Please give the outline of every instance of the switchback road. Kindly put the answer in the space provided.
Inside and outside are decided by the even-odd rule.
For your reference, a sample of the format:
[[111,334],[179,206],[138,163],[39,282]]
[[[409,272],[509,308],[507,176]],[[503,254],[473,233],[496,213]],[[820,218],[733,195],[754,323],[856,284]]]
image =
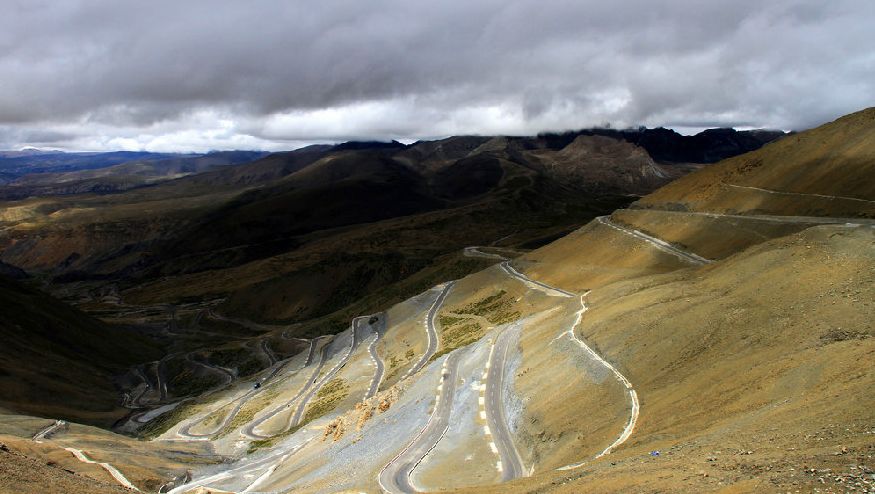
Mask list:
[[346,365],[358,344],[358,334],[357,330],[360,323],[367,320],[369,316],[355,317],[351,324],[351,343],[348,351],[338,363],[331,369],[313,386],[303,395],[297,406],[290,423],[291,427],[299,425],[303,418],[308,404],[313,397],[326,383],[330,381],[341,368]]
[[419,361],[407,371],[403,378],[405,378],[419,372],[428,362],[438,349],[438,337],[435,325],[435,319],[438,312],[456,281],[450,281],[445,284],[442,290],[431,306],[426,317],[425,326],[428,340],[426,349]]
[[510,329],[505,329],[497,337],[487,362],[484,401],[487,420],[488,430],[492,439],[492,444],[496,448],[501,459],[500,468],[502,475],[502,481],[508,481],[525,475],[524,466],[509,429],[504,408],[505,365],[514,331]]
[[697,265],[702,265],[714,262],[696,254],[678,248],[665,241],[649,235],[637,230],[615,223],[610,220],[608,216],[602,216],[597,218],[598,222],[604,225],[646,242],[663,251],[690,263]]
[[411,474],[423,459],[437,444],[449,428],[449,420],[452,409],[460,352],[451,352],[442,366],[440,383],[433,410],[426,424],[408,445],[392,460],[381,470],[378,478],[381,488],[389,494],[419,492],[410,479]]

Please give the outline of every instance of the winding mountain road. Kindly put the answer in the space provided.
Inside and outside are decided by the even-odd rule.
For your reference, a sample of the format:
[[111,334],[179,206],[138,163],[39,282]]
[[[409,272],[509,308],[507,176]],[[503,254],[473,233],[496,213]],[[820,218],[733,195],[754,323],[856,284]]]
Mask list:
[[595,219],[600,223],[611,228],[644,241],[663,251],[691,264],[700,265],[708,264],[714,261],[700,256],[694,253],[683,250],[676,247],[665,241],[631,228],[615,223],[610,220],[608,216],[602,216]]
[[[609,454],[614,449],[625,442],[631,435],[636,425],[640,410],[640,404],[637,393],[629,380],[613,366],[591,348],[575,333],[575,329],[580,325],[584,313],[588,308],[585,302],[585,298],[590,292],[586,292],[579,297],[580,308],[577,312],[575,320],[571,327],[557,338],[567,335],[585,351],[589,356],[612,372],[617,379],[627,390],[630,402],[630,418],[624,429],[616,440],[599,454],[596,458]],[[565,294],[572,295],[568,292],[556,288],[541,282],[530,281],[544,288],[559,291]],[[557,470],[565,470],[577,468],[587,463],[582,462],[561,467]],[[500,396],[490,400],[500,406]],[[510,267],[508,262],[503,262],[502,267]],[[686,255],[690,255],[679,250],[677,252]],[[500,421],[494,421],[500,428]],[[513,446],[512,440],[508,446]],[[600,222],[604,217],[598,218]],[[663,241],[649,237],[654,240]],[[674,247],[669,246],[672,250]]]
[[167,396],[167,386],[166,382],[167,380],[163,370],[163,366],[164,362],[168,360],[174,356],[169,354],[156,363],[157,388],[159,393],[159,401],[164,402]]
[[518,279],[531,288],[541,291],[551,296],[570,297],[574,297],[575,294],[565,290],[554,287],[542,282],[531,279],[511,266],[509,261],[505,261],[501,263],[501,268],[509,275]]
[[376,350],[376,346],[381,337],[386,325],[386,316],[384,312],[377,316],[380,327],[374,329],[374,338],[368,347],[368,351],[371,359],[375,367],[375,371],[368,389],[364,397],[365,400],[374,396],[377,392],[384,376],[385,368],[383,361],[379,356]]
[[481,251],[479,246],[471,246],[463,248],[463,255],[467,257],[476,257],[489,259],[502,260],[507,260],[507,258],[499,254],[485,252]]
[[217,374],[221,374],[226,381],[222,385],[227,385],[233,382],[236,376],[230,369],[224,367],[218,366],[202,361],[194,359],[191,354],[187,354],[185,358],[188,362],[202,367]]
[[177,435],[186,438],[194,440],[208,440],[226,428],[236,416],[242,408],[248,401],[258,390],[250,390],[243,395],[233,400],[229,404],[237,401],[237,405],[228,413],[220,424],[216,428],[209,432],[203,433],[195,433],[191,432],[191,428],[203,422],[209,415],[188,424],[182,427],[177,431]]
[[241,318],[235,318],[222,315],[218,313],[212,308],[208,309],[207,314],[210,318],[232,323],[246,328],[251,330],[260,332],[277,330],[283,327],[282,326],[263,324]]
[[138,488],[131,483],[121,472],[109,463],[95,461],[91,459],[82,451],[75,448],[67,447],[64,449],[71,453],[81,462],[89,464],[96,464],[105,470],[121,485],[133,491],[142,492]]
[[312,364],[313,358],[315,354],[315,351],[319,337],[310,340],[309,344],[308,353],[304,363],[301,368],[302,369]]
[[875,200],[866,199],[844,196],[837,196],[812,193],[808,193],[788,192],[762,188],[758,187],[738,185],[726,183],[722,183],[723,186],[735,188],[752,190],[765,193],[777,195],[799,196],[804,197],[815,197],[833,200],[843,200],[875,204]]
[[263,353],[267,358],[269,362],[269,366],[273,366],[277,363],[278,359],[277,357],[270,347],[267,338],[260,340],[260,347]]
[[829,224],[862,225],[875,226],[875,219],[867,218],[853,218],[833,217],[811,216],[793,216],[771,215],[745,215],[695,211],[672,211],[664,210],[650,209],[645,211],[652,213],[655,212],[660,214],[671,215],[702,216],[713,218],[724,218],[781,223],[804,224],[818,225]]
[[[237,415],[243,407],[254,397],[265,389],[267,384],[286,366],[291,359],[286,359],[282,361],[278,361],[269,348],[266,340],[261,340],[260,343],[261,350],[271,359],[273,368],[268,375],[261,379],[262,386],[248,390],[245,394],[234,400],[238,402],[236,406],[226,415],[224,419],[213,431],[206,433],[192,433],[191,428],[206,419],[205,417],[198,421],[193,422],[179,429],[177,434],[180,436],[198,440],[202,440],[205,438],[210,438],[225,429]],[[311,344],[307,359],[311,359],[315,340]]]
[[144,387],[137,395],[130,395],[129,408],[139,408],[143,407],[141,401],[144,395],[152,389],[152,385],[145,373],[140,365],[133,367],[133,372],[143,381]]
[[[589,356],[612,372],[616,378],[627,390],[630,402],[630,418],[620,435],[615,441],[595,457],[596,459],[608,454],[614,449],[625,442],[633,432],[639,416],[640,406],[637,393],[629,380],[613,366],[591,348],[575,333],[575,329],[581,324],[584,313],[588,310],[585,299],[589,292],[580,296],[580,308],[577,312],[575,321],[569,329],[556,338],[554,342],[563,336],[568,336],[586,352]],[[567,465],[557,468],[557,470],[569,470],[578,468],[589,462],[585,460],[581,462]]]
[[508,424],[504,409],[505,365],[512,338],[513,332],[508,329],[501,332],[497,337],[486,365],[486,373],[484,402],[489,434],[493,438],[490,447],[496,448],[500,458],[500,469],[502,474],[501,481],[508,481],[526,475],[522,459],[513,440]]
[[455,281],[450,281],[445,284],[442,290],[431,306],[426,317],[425,326],[428,340],[426,349],[419,361],[406,372],[402,379],[406,378],[420,371],[428,362],[436,352],[438,347],[438,337],[435,325],[435,320],[437,313],[444,302],[447,296],[455,283]]
[[301,449],[312,440],[312,437],[299,444],[287,450],[277,450],[257,460],[200,479],[196,479],[172,489],[167,494],[180,494],[191,491],[200,487],[207,487],[218,482],[245,478],[249,475],[260,475],[240,492],[253,492],[255,487],[264,482],[271,473],[291,456]]
[[342,367],[346,365],[358,344],[357,338],[358,334],[357,330],[360,322],[368,319],[369,316],[361,316],[353,319],[350,327],[352,336],[349,349],[342,359],[336,363],[334,367],[327,372],[322,378],[303,395],[296,408],[290,422],[290,427],[294,427],[300,424],[303,419],[305,411],[311,400],[325,384],[331,380]]
[[414,470],[425,457],[438,443],[449,428],[449,420],[453,405],[460,352],[452,352],[447,357],[442,367],[441,378],[433,410],[426,424],[408,445],[392,460],[381,470],[378,479],[381,488],[386,492],[392,494],[416,492],[420,491],[412,484],[411,475]]
[[55,420],[54,423],[36,433],[32,438],[33,441],[37,443],[42,443],[42,439],[46,439],[52,434],[56,431],[63,427],[67,424],[64,420]]
[[[330,343],[326,343],[323,347],[320,353],[320,360],[313,372],[295,396],[286,402],[276,407],[268,413],[244,426],[240,433],[251,439],[258,440],[268,439],[275,435],[266,435],[256,432],[256,429],[279,413],[288,408],[298,400],[315,382],[327,358],[327,351]],[[304,368],[311,365],[315,350],[317,340],[323,337],[317,337],[312,340],[307,359]],[[292,426],[288,425],[285,430]]]

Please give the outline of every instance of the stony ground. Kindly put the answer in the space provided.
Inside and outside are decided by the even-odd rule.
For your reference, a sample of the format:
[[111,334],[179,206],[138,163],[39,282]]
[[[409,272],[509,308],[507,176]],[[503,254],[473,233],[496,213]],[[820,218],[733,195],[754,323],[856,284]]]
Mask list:
[[107,494],[128,493],[131,491],[110,483],[98,481],[83,475],[67,467],[63,467],[51,461],[36,457],[31,457],[23,454],[5,443],[0,443],[0,493],[7,494],[36,494],[57,493],[80,494]]

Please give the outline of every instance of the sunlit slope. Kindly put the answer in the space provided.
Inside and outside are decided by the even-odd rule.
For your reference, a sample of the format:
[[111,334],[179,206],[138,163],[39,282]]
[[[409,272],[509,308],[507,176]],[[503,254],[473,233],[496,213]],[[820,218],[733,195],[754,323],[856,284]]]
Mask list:
[[[155,492],[170,479],[184,477],[189,469],[217,463],[222,460],[212,454],[212,449],[207,443],[177,444],[172,445],[144,442],[97,428],[68,422],[44,435],[36,435],[53,424],[52,420],[20,415],[10,415],[0,411],[0,443],[5,444],[9,450],[3,457],[0,479],[0,493],[35,494],[60,492],[74,494],[90,494],[98,492],[129,492],[100,463],[107,463],[143,492]],[[95,463],[84,462],[70,450],[76,450]]]
[[[762,242],[794,233],[819,224],[843,224],[849,222],[870,225],[875,217],[875,118],[875,109],[869,109],[841,118],[818,128],[781,139],[758,150],[710,165],[670,183],[632,204],[629,209],[617,211],[519,259],[520,265],[537,278],[571,289],[591,289],[608,283],[651,272],[667,272],[701,263],[671,253],[672,248],[702,258],[703,262],[722,259]],[[666,242],[665,249],[654,244]]]
[[[875,376],[866,364],[873,353],[873,295],[874,233],[870,227],[820,226],[760,244],[718,263],[609,282],[579,298],[551,295],[495,267],[459,280],[439,311],[440,349],[453,350],[396,387],[401,395],[364,421],[359,407],[336,408],[333,413],[231,468],[231,476],[207,477],[208,485],[237,491],[254,484],[245,475],[270,472],[257,486],[269,491],[292,488],[297,492],[333,492],[339,489],[378,490],[387,465],[432,421],[439,403],[452,399],[445,430],[411,472],[409,479],[417,490],[477,485],[476,492],[489,491],[506,471],[495,445],[496,428],[486,434],[484,415],[494,403],[478,406],[478,391],[496,371],[493,345],[503,337],[511,338],[506,357],[499,362],[508,380],[505,397],[499,403],[507,415],[511,439],[521,458],[524,477],[495,488],[495,493],[553,489],[569,481],[568,490],[618,491],[647,488],[699,491],[734,482],[745,491],[793,482],[789,467],[801,472],[801,464],[831,469],[842,446],[854,454],[865,450],[867,435],[859,426],[871,420],[871,403],[860,399],[875,383]],[[631,428],[629,394],[608,368],[590,355],[577,341],[583,341],[631,383],[641,408]],[[459,325],[452,319],[461,319],[474,340],[457,347]],[[340,434],[326,419],[346,415]],[[385,338],[394,338],[401,327],[389,324]],[[420,310],[429,308],[428,299],[416,303]],[[623,442],[616,442],[627,429],[630,433]],[[451,381],[440,377],[451,370]]]
[[[322,492],[349,490],[396,492],[466,489],[476,492],[707,491],[730,485],[742,492],[818,485],[810,470],[846,468],[844,455],[865,455],[867,426],[873,418],[871,400],[865,398],[875,379],[868,363],[875,351],[872,341],[875,222],[846,204],[864,205],[839,188],[810,188],[804,193],[780,194],[784,175],[799,169],[812,176],[827,177],[829,168],[841,166],[845,183],[868,182],[869,165],[853,165],[844,153],[846,143],[836,138],[831,160],[805,163],[793,152],[756,182],[763,195],[780,196],[779,208],[764,209],[740,187],[732,205],[719,210],[685,203],[683,190],[650,208],[623,210],[597,219],[569,235],[507,263],[480,246],[463,250],[465,254],[498,264],[432,290],[389,311],[383,342],[375,348],[390,370],[376,403],[343,403],[293,433],[266,444],[228,469],[207,471],[192,482],[226,490]],[[353,361],[341,375],[351,384],[369,369]],[[826,212],[811,208],[810,196],[835,202],[840,208]],[[714,179],[707,167],[690,176],[709,183]],[[732,167],[732,159],[713,166]]]
[[[875,417],[869,392],[875,385],[875,372],[870,364],[875,353],[875,275],[871,269],[875,264],[875,230],[867,227],[820,226],[764,243],[714,265],[616,282],[592,291],[584,300],[588,306],[578,334],[629,378],[640,398],[640,416],[629,440],[609,456],[574,469],[551,472],[495,488],[494,492],[522,491],[575,492],[622,492],[630,490],[687,491],[717,490],[721,485],[735,484],[741,493],[820,483],[804,467],[849,474],[847,462],[866,454],[871,445],[868,426]],[[592,421],[590,413],[604,408],[602,397],[581,394],[547,397],[546,409],[573,402],[583,428]]]
[[808,131],[781,139],[758,150],[728,159],[673,182],[639,201],[637,207],[662,209],[703,211],[725,213],[852,217],[875,217],[875,135],[875,108],[869,108]]
[[[171,450],[180,443],[209,444],[229,461],[192,469],[192,479],[171,492],[189,492],[201,487],[237,492],[400,492],[466,489],[476,492],[561,492],[714,491],[727,488],[740,492],[811,490],[822,485],[812,470],[842,475],[871,452],[872,405],[875,301],[875,220],[861,217],[868,201],[851,197],[856,189],[828,186],[787,193],[783,174],[829,177],[820,167],[842,167],[844,183],[869,182],[869,164],[851,166],[846,158],[799,164],[807,155],[789,153],[784,161],[774,157],[774,174],[752,171],[758,190],[740,187],[732,205],[712,209],[711,202],[687,203],[687,188],[666,195],[652,207],[618,211],[517,259],[505,261],[493,248],[470,246],[458,255],[494,266],[448,283],[428,284],[419,295],[375,315],[361,310],[345,320],[346,331],[306,342],[307,352],[279,360],[261,373],[239,379],[180,405],[146,427],[161,435],[151,445]],[[824,155],[844,156],[845,142],[836,138]],[[780,197],[780,203],[753,202],[747,192]],[[819,199],[835,202],[837,208],[826,212],[811,207]],[[717,180],[707,168],[692,175],[707,184]],[[486,177],[494,163],[480,160],[474,164]],[[868,130],[849,125],[851,138]],[[800,135],[803,143],[822,129]],[[506,145],[491,139],[479,147]],[[733,159],[713,166],[731,169]]]

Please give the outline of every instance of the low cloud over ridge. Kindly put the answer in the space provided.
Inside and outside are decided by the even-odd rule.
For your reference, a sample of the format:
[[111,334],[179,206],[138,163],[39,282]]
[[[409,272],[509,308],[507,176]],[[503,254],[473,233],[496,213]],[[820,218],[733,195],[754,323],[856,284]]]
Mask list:
[[108,0],[56,2],[4,0],[0,30],[0,148],[35,146],[89,149],[200,150],[242,148],[289,149],[306,143],[364,139],[415,139],[457,134],[524,134],[584,127],[609,122],[616,126],[646,124],[678,127],[741,126],[803,129],[872,104],[875,99],[875,53],[871,49],[871,29],[875,22],[875,4],[866,0],[758,2],[631,1],[616,5],[592,1],[552,1],[404,2],[395,0],[299,2],[266,1],[236,2],[192,1],[117,2]]

